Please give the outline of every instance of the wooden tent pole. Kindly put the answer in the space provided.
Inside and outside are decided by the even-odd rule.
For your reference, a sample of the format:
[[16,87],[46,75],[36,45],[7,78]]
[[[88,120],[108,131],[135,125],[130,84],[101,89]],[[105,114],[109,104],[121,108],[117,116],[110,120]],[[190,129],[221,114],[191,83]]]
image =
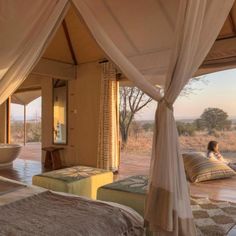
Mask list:
[[11,129],[10,114],[11,98],[12,97],[9,97],[6,102],[6,140],[5,138],[6,143],[10,143],[11,139]]
[[26,105],[24,105],[24,147],[26,144]]

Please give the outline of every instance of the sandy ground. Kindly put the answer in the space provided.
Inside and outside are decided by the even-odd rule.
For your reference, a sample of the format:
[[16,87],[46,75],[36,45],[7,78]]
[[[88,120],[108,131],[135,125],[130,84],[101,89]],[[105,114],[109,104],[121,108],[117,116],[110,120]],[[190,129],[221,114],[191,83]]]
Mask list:
[[[145,173],[149,170],[150,160],[150,155],[145,154],[141,153],[142,154],[136,153],[138,154],[126,152],[121,152],[121,169],[124,165],[129,166],[130,171],[135,172],[138,168],[139,172]],[[27,145],[22,147],[22,150],[19,156],[19,160],[20,159],[26,160],[41,161],[41,143],[27,143]],[[236,163],[236,152],[224,152],[223,155],[226,159],[230,160],[230,162]]]

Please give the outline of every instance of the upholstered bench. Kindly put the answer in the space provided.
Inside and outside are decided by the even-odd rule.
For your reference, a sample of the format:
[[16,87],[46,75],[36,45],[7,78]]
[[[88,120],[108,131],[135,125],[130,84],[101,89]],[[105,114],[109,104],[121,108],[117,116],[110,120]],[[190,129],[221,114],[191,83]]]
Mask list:
[[143,175],[136,175],[138,176],[134,176],[108,184],[99,188],[98,191],[97,195],[97,199],[105,201],[107,201],[119,203],[130,207],[137,211],[137,212],[143,216],[144,214],[144,209],[145,199],[148,183],[148,177]]
[[33,176],[32,182],[34,186],[35,185],[48,189],[55,191],[63,192],[89,197],[89,198],[96,199],[97,194],[97,190],[99,187],[113,182],[113,174],[112,172],[101,169],[83,166],[76,166],[52,171]]

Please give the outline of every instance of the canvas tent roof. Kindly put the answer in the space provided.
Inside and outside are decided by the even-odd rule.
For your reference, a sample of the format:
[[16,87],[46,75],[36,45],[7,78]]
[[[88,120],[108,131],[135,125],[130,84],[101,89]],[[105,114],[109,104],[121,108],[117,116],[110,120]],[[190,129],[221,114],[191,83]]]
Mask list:
[[[132,64],[136,67],[145,79],[156,85],[164,86],[173,47],[173,37],[176,26],[178,10],[181,0],[169,1],[159,0],[155,1],[151,0],[143,0],[135,1],[134,5],[132,1],[119,1],[115,0],[107,1],[101,0],[95,1],[91,0],[87,0],[86,3],[92,12],[99,25],[102,25],[103,29],[111,41],[129,61]],[[53,37],[49,36],[52,40],[44,47],[44,51],[38,64],[34,65],[32,74],[48,75],[60,78],[76,78],[76,69],[73,65],[97,61],[108,57],[95,40],[90,29],[86,25],[90,19],[84,19],[75,8],[76,0],[62,0],[60,4],[69,3],[69,10],[65,13],[65,17]],[[235,67],[236,43],[236,30],[235,26],[236,18],[236,5],[235,2],[216,41],[195,75],[199,75]],[[19,42],[21,35],[20,33],[24,34],[25,24],[24,19],[18,22],[14,22],[14,18],[22,19],[20,11],[16,9],[24,8],[28,2],[26,1],[20,6],[19,2],[14,2],[15,6],[15,11],[11,10],[11,14],[7,16],[9,23],[14,25],[7,26],[4,22],[5,13],[3,19],[3,25],[1,37],[8,38],[12,36],[15,32],[19,32],[14,40]],[[1,96],[1,103],[24,81],[20,80],[15,84],[8,85],[1,80],[0,88]],[[6,73],[5,65],[8,65],[7,57],[5,50],[1,50],[3,56],[0,59],[0,63],[3,67],[0,71],[0,78]],[[125,71],[117,61],[113,60],[122,71],[124,75],[122,78],[132,80],[131,75]],[[14,48],[13,38],[3,43],[1,47],[10,48]],[[9,54],[13,58],[9,58],[9,63],[14,62],[14,52],[10,50]],[[57,76],[60,68],[60,76]],[[12,4],[8,3],[9,7],[10,8]],[[220,14],[219,11],[214,14]],[[54,1],[50,4],[53,5]]]
[[198,72],[200,74],[213,72],[222,70],[226,69],[235,68],[236,64],[236,4],[235,2],[225,22],[215,43],[210,51],[207,56],[204,62]]
[[43,58],[73,64],[78,64],[91,62],[96,61],[104,57],[105,55],[96,42],[93,38],[82,19],[77,14],[73,7],[70,7],[63,21],[45,52],[42,57]]
[[[152,82],[159,85],[163,85],[165,79],[163,76],[167,69],[169,61],[169,55],[171,44],[171,35],[173,32],[174,24],[176,17],[176,3],[179,1],[167,1],[159,0],[154,3],[147,1],[151,4],[142,5],[143,0],[137,2],[135,7],[127,1],[127,12],[119,12],[122,4],[117,3],[120,1],[111,1],[105,4],[110,8],[111,15],[107,15],[107,24],[114,28],[113,33],[119,41],[121,41],[125,51],[133,58],[133,62],[140,66]],[[71,6],[62,23],[42,57],[43,58],[71,64],[78,64],[96,61],[103,59],[106,55],[96,42],[82,19]],[[234,4],[216,41],[196,75],[204,74],[226,69],[233,68],[236,66],[236,4]],[[150,8],[154,8],[150,21],[157,20],[152,18],[156,15],[160,17],[159,25],[154,26],[157,35],[149,35],[155,30],[152,27],[147,28],[145,24],[142,25],[142,21],[137,13],[142,9],[142,15],[145,16],[145,11],[150,15]],[[138,36],[135,31],[132,31],[133,24],[140,24],[140,29],[145,29],[143,34],[147,34],[157,40],[153,41],[153,45],[160,45],[154,51],[151,44],[144,47],[145,41]],[[130,22],[129,25],[120,25],[125,21],[125,17],[129,16],[130,11],[136,12],[138,16],[133,15],[132,19],[137,22]],[[159,53],[157,58],[155,54],[151,61],[150,53]],[[158,70],[156,69],[154,64],[158,64]],[[140,56],[135,56],[136,50]],[[100,8],[100,13],[105,9]],[[115,22],[111,22],[111,16]],[[161,32],[156,31],[161,28]]]
[[28,105],[28,104],[41,96],[41,91],[39,90],[31,90],[33,91],[18,92],[14,93],[11,97],[11,102],[16,104],[23,105]]

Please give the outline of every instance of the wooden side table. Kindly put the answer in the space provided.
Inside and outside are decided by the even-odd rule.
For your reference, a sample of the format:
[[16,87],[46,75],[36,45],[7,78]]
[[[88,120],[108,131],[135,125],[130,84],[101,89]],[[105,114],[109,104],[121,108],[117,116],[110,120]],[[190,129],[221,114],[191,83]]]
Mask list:
[[44,166],[45,169],[49,169],[53,170],[60,169],[62,166],[60,156],[60,152],[58,151],[65,149],[61,147],[45,147],[41,149],[47,152],[46,153],[46,154]]

